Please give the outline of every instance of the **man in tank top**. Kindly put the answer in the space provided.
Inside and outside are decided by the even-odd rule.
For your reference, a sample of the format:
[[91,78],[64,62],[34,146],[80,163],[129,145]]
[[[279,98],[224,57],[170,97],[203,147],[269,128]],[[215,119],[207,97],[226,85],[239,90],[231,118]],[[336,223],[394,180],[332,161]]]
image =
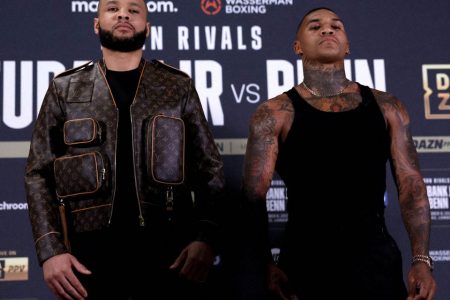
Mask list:
[[[250,227],[256,237],[255,241],[267,266],[268,290],[275,299],[415,299],[432,299],[436,288],[432,273],[432,262],[429,255],[430,209],[409,127],[410,120],[404,105],[392,95],[361,85],[346,78],[343,59],[351,52],[343,21],[329,8],[318,8],[308,12],[300,22],[293,47],[295,53],[301,57],[303,63],[304,81],[290,90],[261,104],[252,116],[244,166],[243,191],[249,211]],[[406,285],[403,278],[401,255],[396,244],[387,231],[384,219],[384,195],[386,187],[386,164],[389,159],[398,190],[401,213],[410,239],[413,258]],[[278,264],[272,261],[269,246],[266,195],[275,170],[285,182],[288,192],[288,218]],[[312,215],[320,210],[320,217]]]

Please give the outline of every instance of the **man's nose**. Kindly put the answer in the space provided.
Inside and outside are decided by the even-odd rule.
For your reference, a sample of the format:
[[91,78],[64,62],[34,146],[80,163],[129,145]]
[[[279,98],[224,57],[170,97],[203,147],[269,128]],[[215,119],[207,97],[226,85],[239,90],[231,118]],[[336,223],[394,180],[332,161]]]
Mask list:
[[120,11],[118,17],[119,20],[129,20],[129,16],[128,12],[124,11]]
[[330,35],[334,34],[334,30],[330,27],[326,28],[324,28],[321,33],[323,35]]

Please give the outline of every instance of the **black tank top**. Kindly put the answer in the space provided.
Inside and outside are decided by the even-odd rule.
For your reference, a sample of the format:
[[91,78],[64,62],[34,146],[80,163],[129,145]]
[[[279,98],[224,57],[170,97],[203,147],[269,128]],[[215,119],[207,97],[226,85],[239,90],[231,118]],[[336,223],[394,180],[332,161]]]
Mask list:
[[354,109],[342,112],[327,112],[317,109],[304,100],[293,87],[286,93],[291,100],[295,111],[295,116],[286,140],[281,144],[276,165],[276,170],[287,186],[288,194],[288,213],[287,238],[291,240],[301,238],[315,243],[319,247],[332,242],[333,237],[338,237],[341,243],[343,239],[354,240],[355,236],[370,238],[373,231],[378,233],[384,229],[384,196],[386,185],[386,163],[389,156],[389,137],[384,118],[369,87],[359,85],[363,102]]

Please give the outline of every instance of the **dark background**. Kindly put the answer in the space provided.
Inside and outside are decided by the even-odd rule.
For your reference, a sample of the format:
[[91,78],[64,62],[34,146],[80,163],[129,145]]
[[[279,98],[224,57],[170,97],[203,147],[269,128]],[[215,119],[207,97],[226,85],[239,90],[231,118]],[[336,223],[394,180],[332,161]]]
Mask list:
[[[152,49],[148,40],[144,57],[159,59],[178,68],[183,60],[192,61],[192,77],[197,81],[194,64],[208,59],[220,64],[223,90],[220,99],[224,120],[224,125],[213,124],[209,107],[204,107],[216,139],[226,143],[247,137],[248,119],[259,103],[276,94],[268,94],[269,87],[289,80],[281,76],[278,83],[267,79],[267,61],[280,60],[293,66],[293,74],[297,74],[297,59],[292,50],[292,42],[298,22],[305,12],[314,7],[327,6],[335,10],[344,21],[350,41],[351,54],[348,58],[351,72],[348,77],[355,80],[363,71],[355,67],[359,61],[368,63],[371,81],[359,80],[364,84],[390,92],[403,101],[412,117],[412,132],[416,142],[447,140],[443,147],[435,147],[434,152],[425,152],[425,148],[418,148],[423,176],[432,182],[437,178],[450,179],[450,102],[442,109],[437,108],[440,102],[436,95],[436,73],[450,77],[450,38],[448,33],[450,26],[450,2],[446,0],[424,1],[359,1],[355,0],[327,1],[291,1],[293,5],[265,5],[265,13],[253,14],[226,14],[226,5],[231,1],[221,0],[222,8],[216,15],[206,15],[201,8],[201,0],[192,1],[174,0],[170,1],[146,1],[152,5],[171,2],[176,11],[151,12],[149,18],[152,25],[163,27],[163,49]],[[0,2],[0,117],[0,198],[0,262],[15,257],[28,257],[28,280],[13,281],[0,277],[0,299],[51,299],[51,295],[42,278],[42,271],[37,262],[26,210],[6,209],[7,204],[26,203],[23,186],[23,172],[25,164],[25,155],[19,153],[7,158],[5,145],[10,142],[29,141],[39,102],[42,96],[38,84],[52,78],[39,75],[40,62],[57,61],[66,69],[72,68],[75,61],[98,59],[101,54],[97,37],[93,31],[94,12],[72,12],[73,0],[17,0]],[[230,152],[223,153],[229,195],[224,213],[227,221],[226,234],[228,244],[213,275],[217,290],[236,289],[249,298],[261,293],[260,269],[248,252],[244,236],[240,235],[241,217],[237,196],[242,170],[243,154],[235,148]],[[450,300],[448,281],[450,277],[450,213],[447,193],[447,207],[431,209],[433,218],[430,251],[436,261],[434,274],[438,284],[437,300]],[[411,256],[409,242],[400,215],[395,187],[389,175],[386,216],[388,227],[403,253],[405,277],[409,269]],[[16,116],[21,114],[20,101],[27,98],[20,91],[31,91],[32,95],[26,105],[33,107],[33,117],[20,128],[12,128],[6,120],[5,103],[16,103]],[[189,50],[178,50],[178,26],[187,26],[191,39],[197,25],[200,31],[200,49],[195,51],[193,40],[189,41]],[[242,101],[238,103],[231,87],[238,93],[244,84],[257,84],[260,100],[256,101],[253,94],[244,92]],[[204,35],[205,25],[217,28],[215,50],[207,50]],[[269,224],[273,247],[277,249],[284,222],[276,221]],[[259,26],[261,30],[262,48],[257,50],[251,49],[251,26]],[[230,27],[233,50],[221,50],[221,35]],[[374,60],[380,60],[385,69],[380,75],[385,81],[385,86],[375,83]],[[432,118],[425,115],[425,88],[427,82],[434,93],[430,97]],[[237,50],[239,27],[242,27],[243,41],[247,46],[246,50]],[[15,90],[15,100],[5,94],[5,87]],[[216,82],[217,78],[207,74],[207,87]],[[11,63],[15,63],[15,75],[9,72]],[[422,70],[425,64],[431,70],[424,75]],[[21,64],[33,66],[30,73]],[[270,212],[284,217],[285,211]],[[450,93],[447,85],[440,93]],[[281,87],[276,93],[280,93],[288,88]],[[236,268],[231,277],[229,268]],[[302,79],[294,76],[295,84]],[[117,276],[127,276],[119,270]],[[200,96],[206,91],[199,87]],[[311,213],[321,217],[320,211]]]

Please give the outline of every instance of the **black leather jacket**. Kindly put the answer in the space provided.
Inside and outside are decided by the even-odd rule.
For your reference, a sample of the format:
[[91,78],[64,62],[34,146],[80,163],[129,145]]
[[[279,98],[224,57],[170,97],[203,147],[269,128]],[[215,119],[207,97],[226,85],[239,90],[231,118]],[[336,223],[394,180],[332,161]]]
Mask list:
[[[102,61],[67,71],[55,77],[46,94],[34,128],[26,169],[25,182],[29,212],[38,258],[41,264],[48,258],[68,251],[63,242],[62,227],[59,206],[63,201],[69,214],[69,226],[77,233],[105,228],[110,223],[114,206],[116,183],[116,154],[118,115],[118,110],[105,77],[106,67]],[[208,241],[215,232],[217,221],[213,212],[224,186],[223,164],[204,115],[197,93],[189,76],[178,70],[156,61],[147,62],[142,60],[140,64],[141,75],[136,95],[130,109],[132,126],[135,184],[138,201],[140,224],[145,226],[153,222],[152,218],[164,213],[168,186],[149,179],[148,168],[149,161],[146,149],[146,125],[152,116],[160,114],[183,119],[185,128],[185,149],[184,182],[173,186],[174,208],[175,217],[193,222],[197,231],[197,239]],[[99,154],[106,160],[102,176],[107,178],[100,191],[64,200],[57,196],[57,180],[55,180],[55,159],[68,156],[78,156],[95,152]],[[95,137],[86,143],[68,143],[71,139],[65,128],[66,123],[74,120],[95,120],[101,130],[101,136]],[[68,171],[57,175],[69,182],[78,182],[78,178]]]

